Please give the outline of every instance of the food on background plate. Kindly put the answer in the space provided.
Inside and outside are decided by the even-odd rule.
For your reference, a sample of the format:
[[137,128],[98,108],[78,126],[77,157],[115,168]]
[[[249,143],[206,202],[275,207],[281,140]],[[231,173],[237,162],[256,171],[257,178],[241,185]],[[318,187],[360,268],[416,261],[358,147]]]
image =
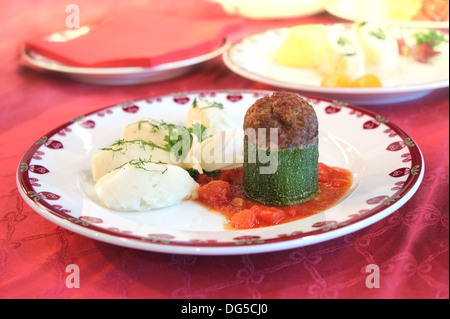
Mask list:
[[379,78],[372,74],[368,74],[360,77],[353,81],[346,75],[341,73],[329,73],[324,76],[322,80],[321,85],[327,87],[380,87],[382,86],[381,82]]
[[[398,48],[391,45],[397,43],[388,32],[380,26],[366,23],[362,24],[309,25],[303,25],[291,27],[285,40],[274,56],[278,63],[288,66],[310,68],[314,69],[324,77],[334,74],[345,76],[350,81],[345,83],[325,81],[330,86],[352,86],[352,82],[368,74],[367,64],[376,64],[381,67],[387,68],[397,62]],[[380,50],[382,55],[378,56]]]
[[417,13],[415,17],[412,18],[415,20],[420,20],[443,21],[449,21],[449,0],[422,0],[422,6],[420,12]]
[[294,93],[279,92],[269,97],[259,98],[246,112],[243,128],[245,132],[243,175],[243,189],[247,197],[266,205],[281,206],[307,201],[318,192],[318,121],[314,109],[303,99]]
[[448,34],[446,35],[434,29],[428,30],[402,30],[398,32],[398,41],[399,51],[402,56],[410,57],[420,63],[429,63],[433,57],[446,51],[448,56]]
[[380,14],[387,19],[394,20],[411,20],[421,11],[422,5],[423,0],[383,0],[380,4]]
[[362,49],[357,40],[357,36],[353,29],[348,29],[346,25],[340,24],[334,25],[303,25],[291,27],[285,40],[275,54],[275,60],[281,64],[294,67],[311,68],[323,75],[330,73],[341,73],[353,78],[361,76],[365,73],[364,55],[362,53]]
[[285,40],[281,46],[277,51],[275,55],[275,59],[282,64],[295,67],[308,68],[318,68],[325,59],[327,58],[329,49],[326,36],[327,30],[326,25],[309,24],[305,25],[291,27]]
[[385,72],[395,67],[395,66],[398,61],[399,54],[397,41],[396,39],[388,28],[382,24],[369,21],[360,23],[356,23],[356,28],[359,41],[362,47],[366,65],[374,65],[378,68],[380,72]]
[[449,21],[449,0],[382,0],[382,13],[387,19],[394,20],[405,20],[428,21]]
[[[233,122],[220,103],[196,100],[188,108],[184,122],[186,126],[169,123],[163,119],[159,121],[145,119],[125,126],[120,139],[108,147],[99,150],[92,158],[92,171],[96,194],[104,206],[110,209],[123,212],[152,210],[175,205],[184,200],[192,200],[225,217],[227,222],[224,228],[235,229],[244,229],[276,225],[313,215],[334,205],[347,193],[352,183],[352,174],[347,170],[318,163],[318,124],[314,109],[297,94],[284,92],[256,100],[244,119],[249,132],[253,129],[269,128],[269,136],[258,135],[266,148],[258,153],[255,149],[258,162],[244,161],[244,152],[249,155],[249,148],[245,149],[246,141],[244,134],[239,134]],[[276,143],[270,150],[276,150],[276,159],[264,157],[271,142],[270,127],[277,128]],[[208,120],[208,114],[216,117]],[[226,153],[234,153],[227,157]],[[241,144],[236,143],[240,138]]]
[[289,28],[286,38],[275,53],[274,58],[276,62],[290,67],[307,68],[313,69],[322,76],[321,85],[331,87],[376,87],[383,86],[382,78],[386,79],[395,75],[398,71],[397,65],[401,56],[413,58],[418,63],[430,63],[433,56],[445,51],[445,47],[438,46],[446,40],[446,36],[441,31],[431,30],[389,28],[379,22],[370,21],[348,24],[320,25],[300,25]]
[[363,48],[358,40],[358,33],[355,25],[336,24],[327,26],[326,39],[329,48],[326,59],[320,63],[318,70],[320,74],[337,73],[343,73],[350,77],[351,80],[355,79],[366,74],[366,66]]

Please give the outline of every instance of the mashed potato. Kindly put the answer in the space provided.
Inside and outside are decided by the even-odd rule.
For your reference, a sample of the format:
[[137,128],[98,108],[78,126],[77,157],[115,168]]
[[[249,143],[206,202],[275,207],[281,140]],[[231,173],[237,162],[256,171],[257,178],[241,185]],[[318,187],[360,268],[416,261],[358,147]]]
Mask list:
[[161,121],[149,120],[142,120],[125,126],[120,139],[108,147],[101,149],[91,158],[92,172],[96,193],[105,207],[119,211],[140,211],[161,208],[176,204],[185,199],[196,197],[198,185],[187,170],[196,170],[200,173],[229,168],[242,165],[243,157],[240,153],[236,156],[236,130],[232,121],[220,103],[196,100],[188,109],[184,122],[186,127]]
[[204,100],[197,100],[189,107],[184,123],[188,127],[192,127],[195,123],[199,123],[208,129],[208,134],[212,135],[220,131],[229,129],[235,126],[232,120],[224,110],[221,104],[215,102],[211,102]]
[[171,206],[177,204],[183,200],[196,197],[198,185],[185,169],[177,166],[135,160],[131,161],[101,177],[95,186],[95,190],[102,203],[108,208],[119,211],[140,211],[150,209],[154,209]]
[[142,120],[125,126],[122,132],[122,140],[138,140],[151,141],[155,144],[162,147],[166,142],[164,141],[164,137],[169,134],[170,127],[175,127],[175,125],[153,120]]
[[150,159],[154,162],[162,162],[176,165],[175,158],[169,154],[171,153],[157,147],[153,147],[144,141],[138,140],[131,141],[119,140],[110,147],[99,150],[91,159],[93,180],[97,181],[105,174],[113,170],[119,166],[134,159]]

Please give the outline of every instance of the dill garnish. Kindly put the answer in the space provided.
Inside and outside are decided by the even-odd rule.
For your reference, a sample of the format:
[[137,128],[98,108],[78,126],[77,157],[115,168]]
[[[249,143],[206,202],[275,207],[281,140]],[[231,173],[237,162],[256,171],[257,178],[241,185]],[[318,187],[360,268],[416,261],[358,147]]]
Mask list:
[[128,140],[120,139],[109,146],[111,147],[105,148],[101,148],[100,150],[112,151],[114,152],[123,151],[124,149],[125,153],[127,149],[127,145],[132,144],[139,144],[141,148],[146,149],[146,147],[156,148],[165,149],[160,146],[156,144],[151,141],[145,141],[140,139],[134,140]]
[[151,126],[152,133],[153,132],[157,132],[162,129],[168,129],[171,127],[175,127],[176,125],[164,122],[165,121],[147,120],[141,120],[139,121],[128,125],[126,126],[130,126],[136,124],[137,124],[139,130],[143,129],[142,128],[142,124],[146,123],[147,124]]
[[419,45],[425,43],[431,43],[431,47],[433,48],[435,47],[444,41],[445,41],[445,38],[443,34],[439,34],[436,30],[432,29],[427,31],[429,32],[418,32],[414,34],[414,37],[416,41],[416,45]]
[[[156,162],[152,162],[151,157],[147,160],[140,158],[131,160],[122,164],[114,169],[114,170],[118,170],[122,168],[128,164],[133,167],[138,169],[142,169],[146,171],[153,172],[158,172],[162,174],[163,174],[168,170],[167,163],[162,162],[160,161]],[[158,164],[158,165],[162,165],[164,166],[164,170],[163,171],[151,169],[148,169],[145,165],[149,163]]]
[[343,55],[347,56],[352,56],[356,55],[356,50],[354,44],[348,39],[344,37],[340,36],[337,42],[337,44],[343,47],[346,46],[350,46],[353,50],[353,52],[347,53]]
[[211,103],[213,104],[203,107],[199,109],[202,110],[215,107],[221,109],[223,109],[223,104],[215,102]]
[[192,127],[188,128],[181,126],[176,126],[170,127],[167,135],[165,135],[163,139],[166,143],[163,149],[168,152],[172,152],[176,157],[177,159],[185,157],[191,148],[193,142],[193,138],[191,134],[195,134],[197,138],[200,143],[204,140],[209,137],[206,130],[205,126],[199,123],[194,123]]
[[386,39],[386,35],[384,31],[380,28],[376,28],[378,29],[375,31],[373,31],[369,32],[369,34],[377,38],[377,39],[384,40]]

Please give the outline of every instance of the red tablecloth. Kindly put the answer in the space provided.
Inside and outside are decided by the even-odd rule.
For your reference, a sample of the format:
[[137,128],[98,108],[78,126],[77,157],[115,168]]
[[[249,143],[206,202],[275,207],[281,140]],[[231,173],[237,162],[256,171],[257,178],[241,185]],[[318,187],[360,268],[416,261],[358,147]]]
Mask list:
[[[21,157],[36,139],[57,126],[78,116],[108,105],[147,96],[193,90],[216,89],[278,89],[267,85],[245,79],[228,70],[220,58],[213,59],[194,72],[169,81],[131,86],[94,86],[40,73],[18,66],[19,44],[27,38],[61,29],[67,16],[64,2],[54,0],[42,2],[21,0],[4,2],[0,4],[0,39],[0,101],[1,105],[0,134],[1,163],[0,186],[0,298],[275,298],[279,299],[304,298],[449,298],[449,292],[449,151],[449,88],[437,90],[425,97],[409,102],[367,107],[401,127],[418,143],[425,159],[425,176],[416,194],[402,207],[386,218],[364,229],[330,241],[295,249],[261,254],[229,256],[195,256],[154,253],[115,246],[78,235],[53,224],[36,213],[23,201],[16,188],[15,175]],[[178,2],[178,7],[169,1],[148,1],[144,8],[143,1],[111,2],[78,0],[82,23],[95,21],[108,14],[144,10],[188,17],[227,18],[217,6],[213,10],[193,1]],[[342,21],[326,12],[312,17],[269,21],[246,21],[244,35],[279,27],[311,22],[324,23]],[[377,264],[380,270],[380,288],[367,288],[365,267],[369,264]],[[80,288],[66,287],[66,266],[74,263],[80,268]]]

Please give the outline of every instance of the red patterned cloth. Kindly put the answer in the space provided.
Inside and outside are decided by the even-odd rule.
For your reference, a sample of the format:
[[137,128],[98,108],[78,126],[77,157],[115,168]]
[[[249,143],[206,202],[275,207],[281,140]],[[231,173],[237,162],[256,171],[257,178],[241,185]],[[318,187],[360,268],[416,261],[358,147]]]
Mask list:
[[[207,62],[197,71],[169,81],[131,86],[94,86],[35,72],[18,66],[18,51],[21,41],[36,35],[60,29],[67,14],[59,1],[38,2],[21,0],[11,4],[1,3],[0,16],[3,26],[0,30],[0,37],[4,39],[0,48],[0,97],[2,104],[0,122],[1,171],[0,216],[0,298],[274,298],[278,299],[323,298],[449,298],[449,292],[449,150],[449,89],[437,90],[425,97],[408,102],[366,107],[396,124],[409,134],[421,148],[425,161],[425,176],[417,192],[406,204],[386,218],[364,229],[336,239],[310,246],[254,255],[222,256],[195,256],[155,253],[115,246],[78,235],[47,221],[25,204],[17,190],[15,176],[22,155],[41,136],[62,123],[102,107],[142,97],[184,91],[214,89],[262,89],[273,90],[277,88],[242,78],[228,70],[220,58]],[[220,9],[198,1],[184,1],[179,11],[170,6],[171,1],[154,1],[154,11],[194,18],[200,16],[228,18]],[[326,12],[316,16],[300,19],[265,21],[246,21],[246,34],[274,28],[312,22],[324,23],[341,21]],[[128,1],[124,4],[97,4],[79,0],[83,20],[94,20],[105,14],[127,9],[138,11],[141,1]],[[367,280],[372,263],[380,269],[380,288],[367,288]],[[79,289],[67,284],[72,263],[80,269]]]

